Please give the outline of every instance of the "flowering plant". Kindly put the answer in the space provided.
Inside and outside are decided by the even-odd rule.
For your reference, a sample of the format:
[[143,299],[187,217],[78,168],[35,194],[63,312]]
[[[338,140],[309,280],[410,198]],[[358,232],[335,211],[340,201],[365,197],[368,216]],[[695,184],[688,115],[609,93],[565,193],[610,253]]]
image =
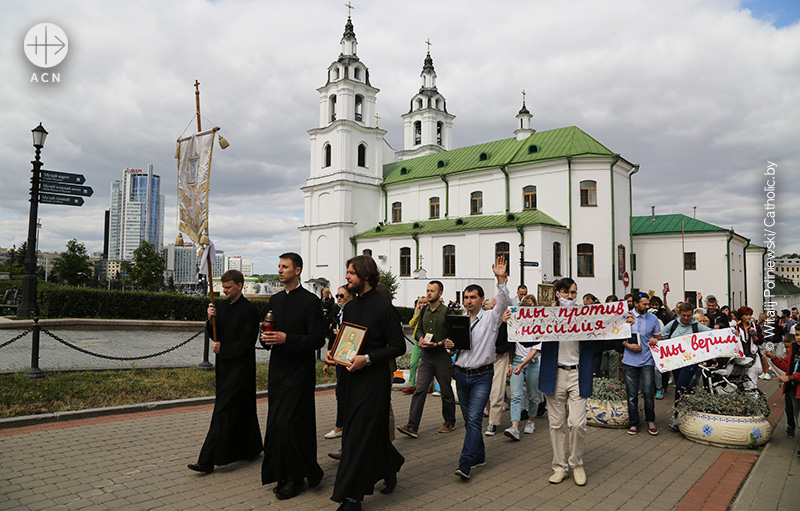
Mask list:
[[615,379],[600,377],[596,377],[593,381],[593,390],[592,399],[605,402],[614,401],[625,401],[627,397],[626,391],[624,385]]
[[716,395],[709,393],[705,387],[698,386],[689,393],[683,395],[675,408],[679,414],[690,414],[695,412],[742,417],[761,416],[765,417],[769,415],[770,411],[766,398],[761,394],[756,394],[749,392],[737,392]]

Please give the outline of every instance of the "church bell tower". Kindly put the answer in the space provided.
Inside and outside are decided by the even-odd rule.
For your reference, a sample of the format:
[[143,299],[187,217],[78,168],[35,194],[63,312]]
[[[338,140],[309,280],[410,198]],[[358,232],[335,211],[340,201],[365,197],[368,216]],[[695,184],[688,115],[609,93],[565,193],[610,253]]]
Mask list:
[[412,97],[410,104],[410,110],[402,116],[404,123],[404,150],[397,152],[397,157],[401,160],[445,151],[452,148],[452,126],[455,116],[447,112],[445,99],[438,91],[436,84],[436,74],[430,52],[430,44],[427,40],[428,48],[421,75],[422,83],[419,92]]

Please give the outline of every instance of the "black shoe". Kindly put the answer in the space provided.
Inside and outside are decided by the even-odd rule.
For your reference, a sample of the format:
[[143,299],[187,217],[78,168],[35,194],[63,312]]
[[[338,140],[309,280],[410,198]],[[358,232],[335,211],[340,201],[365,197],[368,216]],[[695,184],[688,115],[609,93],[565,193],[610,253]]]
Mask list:
[[338,461],[339,460],[341,459],[342,452],[340,449],[340,451],[333,453],[329,453],[328,456],[333,459]]
[[529,417],[529,415],[528,410],[524,409],[521,411],[521,415],[520,420],[523,421],[528,419]]
[[544,415],[546,411],[546,402],[541,402],[543,403],[539,403],[537,411],[537,417],[540,417]]
[[194,471],[204,473],[212,473],[214,469],[214,465],[202,465],[198,463],[188,464],[187,468]]
[[361,511],[362,507],[360,501],[355,501],[355,502],[348,500],[344,500],[341,504],[337,509],[337,511]]
[[795,433],[795,428],[791,427],[787,427],[786,430],[786,434],[790,437],[794,437]]
[[273,493],[277,494],[278,491],[285,485],[285,481],[278,481],[276,485],[272,490]]
[[394,475],[385,478],[383,484],[379,490],[381,494],[389,494],[393,492],[397,484],[397,478],[395,473]]
[[296,481],[288,480],[284,485],[277,490],[275,494],[278,499],[283,500],[290,499],[298,495],[302,490],[304,485],[302,480]]

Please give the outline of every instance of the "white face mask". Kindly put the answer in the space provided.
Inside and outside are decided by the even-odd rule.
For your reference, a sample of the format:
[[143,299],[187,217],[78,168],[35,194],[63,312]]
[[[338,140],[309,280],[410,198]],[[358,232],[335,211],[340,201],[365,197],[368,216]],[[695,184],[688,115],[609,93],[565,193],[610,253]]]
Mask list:
[[559,296],[559,299],[562,306],[576,306],[577,304],[577,299],[572,300],[566,299],[562,297]]

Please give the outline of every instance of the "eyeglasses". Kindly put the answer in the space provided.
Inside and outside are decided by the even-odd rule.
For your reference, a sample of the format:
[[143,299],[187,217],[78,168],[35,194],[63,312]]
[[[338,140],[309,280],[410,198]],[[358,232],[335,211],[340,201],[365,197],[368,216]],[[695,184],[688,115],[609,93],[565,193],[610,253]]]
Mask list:
[[340,299],[344,299],[347,296],[351,296],[348,294],[336,294],[335,297]]

